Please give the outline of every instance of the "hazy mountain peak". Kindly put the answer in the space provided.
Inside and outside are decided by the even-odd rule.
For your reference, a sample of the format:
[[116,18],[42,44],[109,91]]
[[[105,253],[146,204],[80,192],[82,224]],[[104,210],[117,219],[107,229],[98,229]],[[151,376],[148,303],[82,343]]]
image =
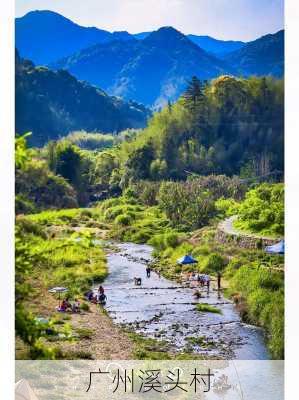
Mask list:
[[187,40],[187,39],[184,34],[174,28],[170,26],[165,26],[167,27],[162,27],[155,31],[154,31],[147,36],[144,40],[145,43],[152,43],[164,41],[165,42],[173,42],[184,39]]

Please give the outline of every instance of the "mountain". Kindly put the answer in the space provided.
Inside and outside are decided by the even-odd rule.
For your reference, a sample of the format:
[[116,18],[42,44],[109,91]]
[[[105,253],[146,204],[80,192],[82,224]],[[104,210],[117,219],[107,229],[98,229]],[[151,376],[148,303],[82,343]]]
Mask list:
[[152,32],[153,31],[150,31],[146,32],[142,32],[131,35],[138,40],[142,40],[149,36]]
[[58,69],[66,69],[80,79],[86,80],[101,87],[110,93],[128,99],[133,99],[144,104],[159,107],[166,104],[168,100],[176,100],[185,88],[187,81],[195,74],[201,79],[210,79],[225,73],[233,72],[226,63],[209,54],[193,43],[183,34],[171,27],[164,27],[152,33],[142,40],[132,40],[125,43],[118,41],[95,45],[53,64],[52,67]]
[[50,65],[51,68],[56,69],[64,69],[75,75],[79,79],[88,81],[95,85],[100,87],[106,90],[113,86],[117,76],[127,63],[130,60],[138,55],[139,42],[135,39],[125,44],[121,41],[116,41],[109,43],[98,44],[81,51]]
[[[186,35],[192,42],[207,52],[221,58],[226,54],[239,49],[243,47],[246,43],[241,41],[227,40],[229,41],[223,40],[219,40],[209,36],[203,36],[191,34]],[[148,37],[152,32],[143,32],[139,33],[131,35],[138,40],[142,40]]]
[[103,91],[84,82],[80,82],[67,71],[53,71],[45,67],[37,67],[30,61],[22,59],[17,52],[16,57],[16,132],[20,134],[31,131],[31,145],[41,146],[49,140],[58,138],[67,135],[70,131],[79,130],[109,132],[118,132],[127,128],[141,128],[145,126],[149,112],[145,107],[134,102],[127,103],[120,99],[109,96]]
[[217,56],[222,58],[225,54],[241,49],[245,44],[245,42],[239,41],[235,41],[231,40],[227,41],[223,40],[219,40],[209,36],[199,36],[190,34],[186,36],[194,43],[206,51]]
[[80,26],[59,14],[51,11],[33,11],[16,20],[16,43],[22,57],[31,59],[35,64],[47,65],[52,69],[66,69],[78,79],[87,81],[101,88],[111,95],[120,96],[128,100],[133,99],[158,109],[169,101],[176,100],[185,88],[187,81],[195,74],[202,80],[216,77],[222,74],[230,74],[242,76],[257,75],[269,75],[282,77],[284,67],[284,31],[264,36],[254,41],[246,43],[238,41],[221,41],[208,36],[185,35],[171,27],[164,27],[152,32],[143,32],[132,35],[125,31],[111,33],[97,28]]
[[282,77],[284,73],[284,30],[281,30],[276,33],[266,35],[254,41],[248,43],[240,49],[224,56],[225,61],[235,69],[239,75],[247,76],[254,75],[260,76],[267,75],[271,75],[277,77]]
[[130,40],[134,38],[127,32],[110,32],[93,27],[83,27],[55,12],[45,10],[41,11],[33,11],[20,18],[16,18],[15,24],[16,44],[21,56],[30,59],[36,64],[41,65],[45,65],[95,44],[116,40]]

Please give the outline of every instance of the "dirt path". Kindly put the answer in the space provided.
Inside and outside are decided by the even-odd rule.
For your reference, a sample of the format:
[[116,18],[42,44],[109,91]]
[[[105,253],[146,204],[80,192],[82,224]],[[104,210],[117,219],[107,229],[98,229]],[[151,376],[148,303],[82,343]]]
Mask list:
[[121,331],[111,320],[102,309],[95,305],[90,305],[90,312],[83,312],[79,314],[72,314],[71,324],[74,329],[86,329],[92,332],[90,338],[81,338],[77,341],[72,343],[64,343],[62,346],[63,351],[79,353],[77,352],[82,352],[90,354],[92,358],[105,360],[112,359],[123,360],[132,358],[133,344],[126,334]]
[[[237,219],[238,217],[239,216],[235,215],[225,219],[225,220],[219,223],[218,228],[220,230],[230,235],[239,236],[250,237],[259,239],[274,240],[276,240],[272,237],[269,237],[252,233],[242,231],[234,227],[234,223]],[[277,238],[277,242],[281,239]]]
[[[58,313],[54,311],[57,304],[57,298],[49,293],[45,287],[41,286],[35,286],[35,289],[42,295],[30,300],[32,301],[28,304],[37,316],[49,319],[54,317],[60,319],[64,324],[66,323],[70,325],[72,329],[72,333],[79,333],[79,336],[84,332],[88,333],[87,337],[80,337],[70,341],[63,340],[47,341],[48,346],[57,348],[61,350],[66,358],[71,359],[77,358],[81,359],[88,358],[107,360],[116,359],[121,360],[133,358],[134,345],[126,333],[123,332],[121,328],[115,325],[111,319],[101,307],[89,303],[90,311],[82,311],[78,314],[72,313]],[[27,349],[23,342],[18,337],[18,345],[16,348],[16,358],[28,358]],[[57,329],[61,326],[57,324]]]

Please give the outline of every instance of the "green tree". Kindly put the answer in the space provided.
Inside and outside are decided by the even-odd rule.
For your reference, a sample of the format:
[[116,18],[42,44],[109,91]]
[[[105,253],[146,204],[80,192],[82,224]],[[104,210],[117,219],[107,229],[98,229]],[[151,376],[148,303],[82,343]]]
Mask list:
[[76,186],[80,183],[81,156],[80,151],[77,147],[66,141],[65,141],[58,144],[56,149],[56,153],[57,163],[56,173],[60,175],[66,179],[72,184]]
[[209,255],[207,260],[203,267],[203,271],[217,275],[217,283],[218,289],[221,289],[221,281],[222,275],[227,264],[228,264],[228,260],[226,258],[221,255],[217,253],[213,253]]

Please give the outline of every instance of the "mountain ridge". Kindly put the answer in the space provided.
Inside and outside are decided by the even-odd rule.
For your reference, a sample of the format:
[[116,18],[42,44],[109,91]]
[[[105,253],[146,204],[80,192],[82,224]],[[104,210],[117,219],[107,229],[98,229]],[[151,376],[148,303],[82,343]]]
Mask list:
[[58,13],[47,10],[36,10],[28,13],[22,17],[16,18],[15,22],[16,38],[16,44],[21,56],[32,60],[35,64],[46,65],[59,59],[97,43],[102,42],[107,42],[112,40],[122,38],[122,40],[132,40],[131,35],[126,32],[110,32],[94,27],[85,27],[78,24]]
[[[176,101],[193,75],[197,76],[202,80],[209,80],[223,74],[239,76],[261,75],[283,76],[284,68],[284,39],[283,30],[273,34],[266,35],[251,42],[245,43],[238,41],[222,41],[206,36],[186,35],[172,27],[162,27],[154,31],[132,35],[125,31],[111,33],[94,27],[82,27],[57,13],[49,11],[38,11],[27,14],[16,20],[16,41],[21,47],[21,55],[33,60],[37,64],[46,64],[53,69],[66,69],[78,79],[86,81],[103,89],[111,95],[121,96],[127,100],[133,99],[155,109],[163,107],[169,101]],[[39,22],[32,23],[32,19]],[[58,54],[63,56],[57,58]]]
[[244,76],[257,75],[271,75],[277,77],[283,76],[284,72],[284,30],[280,30],[273,34],[268,34],[248,43],[240,49],[226,55],[223,59],[226,61]]
[[[213,78],[221,74],[233,72],[225,62],[206,52],[191,41],[183,34],[172,27],[163,27],[147,36],[144,40],[127,42],[125,47],[122,42],[113,42],[106,44],[98,44],[82,51],[55,64],[50,66],[55,69],[67,69],[80,79],[86,80],[107,90],[109,94],[120,96],[126,99],[133,99],[149,106],[160,107],[166,104],[168,100],[174,101],[179,97],[187,82],[194,74],[203,80]],[[107,77],[107,82],[103,81],[102,77]]]
[[[153,31],[143,32],[132,34],[126,31],[116,31],[112,32],[93,26],[82,26],[68,18],[56,12],[48,10],[36,10],[29,12],[21,17],[16,18],[16,46],[19,50],[21,55],[30,59],[37,64],[47,65],[78,51],[98,43],[102,43],[120,39],[124,41],[135,39],[138,40],[143,40],[150,35]],[[246,43],[238,40],[222,40],[214,38],[210,36],[190,34],[185,34],[189,39],[208,52],[221,57],[231,51],[235,50]],[[50,21],[56,28],[54,33],[55,39],[53,41],[53,33],[47,30]],[[57,48],[59,41],[66,42],[66,38],[69,43],[65,44],[64,47]],[[48,51],[50,55],[43,51],[42,43],[47,43]],[[72,41],[77,43],[72,47]],[[42,42],[36,44],[35,41]],[[62,34],[58,35],[61,30]]]

